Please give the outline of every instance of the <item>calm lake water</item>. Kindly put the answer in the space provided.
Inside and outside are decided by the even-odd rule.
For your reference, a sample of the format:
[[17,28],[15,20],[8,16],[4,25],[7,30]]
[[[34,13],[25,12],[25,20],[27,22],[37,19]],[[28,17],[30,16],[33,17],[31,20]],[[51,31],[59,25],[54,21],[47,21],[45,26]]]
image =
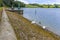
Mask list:
[[[47,26],[47,29],[59,35],[60,35],[60,8],[23,8],[24,12],[23,16],[28,19],[32,21],[33,20],[34,20],[39,24],[41,21],[41,25]],[[35,14],[35,12],[36,12],[36,13]]]

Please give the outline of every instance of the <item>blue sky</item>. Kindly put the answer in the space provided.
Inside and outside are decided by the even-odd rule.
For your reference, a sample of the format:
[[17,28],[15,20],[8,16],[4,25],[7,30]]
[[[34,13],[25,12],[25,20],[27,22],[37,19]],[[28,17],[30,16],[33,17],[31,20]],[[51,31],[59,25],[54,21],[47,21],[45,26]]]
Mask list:
[[59,4],[60,4],[60,0],[17,0],[25,3],[27,4],[31,3],[35,3],[44,4],[56,4],[54,3]]

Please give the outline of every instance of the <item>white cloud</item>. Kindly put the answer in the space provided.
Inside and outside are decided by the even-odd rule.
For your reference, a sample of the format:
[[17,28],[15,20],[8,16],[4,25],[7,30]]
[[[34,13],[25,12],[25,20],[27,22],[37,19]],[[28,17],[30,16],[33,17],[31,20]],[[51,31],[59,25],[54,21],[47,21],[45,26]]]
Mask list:
[[55,3],[60,4],[60,0],[56,0]]
[[29,4],[29,2],[24,0],[16,0],[19,1],[26,3],[24,4]]
[[60,0],[55,0],[51,1],[48,1],[42,4],[60,4]]

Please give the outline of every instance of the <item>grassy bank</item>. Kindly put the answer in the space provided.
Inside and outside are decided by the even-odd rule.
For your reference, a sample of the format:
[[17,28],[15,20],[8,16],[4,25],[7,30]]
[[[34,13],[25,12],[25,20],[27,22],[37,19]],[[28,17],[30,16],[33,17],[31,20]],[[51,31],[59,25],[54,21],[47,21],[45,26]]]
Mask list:
[[35,24],[31,24],[31,22],[20,15],[16,13],[11,12],[7,12],[8,16],[10,20],[10,22],[13,27],[13,29],[14,29],[18,40],[60,40],[60,38],[56,35],[51,32],[48,31],[43,29],[39,26]]
[[1,22],[2,10],[2,8],[0,8],[0,22]]
[[0,7],[0,9],[1,11],[3,7]]

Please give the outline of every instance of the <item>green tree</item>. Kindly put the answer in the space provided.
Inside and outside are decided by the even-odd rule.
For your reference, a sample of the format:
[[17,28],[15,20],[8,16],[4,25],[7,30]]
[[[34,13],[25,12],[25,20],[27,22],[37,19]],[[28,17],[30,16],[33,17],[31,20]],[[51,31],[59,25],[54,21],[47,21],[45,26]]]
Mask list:
[[1,0],[0,1],[0,8],[2,5],[3,1]]
[[25,4],[24,3],[19,1],[15,1],[14,3],[14,7],[25,7]]
[[3,0],[4,5],[11,7],[14,1],[15,0]]
[[23,2],[11,0],[0,0],[0,5],[1,7],[4,3],[5,6],[12,7],[12,6],[16,7],[20,6],[21,7],[25,7],[25,4]]

